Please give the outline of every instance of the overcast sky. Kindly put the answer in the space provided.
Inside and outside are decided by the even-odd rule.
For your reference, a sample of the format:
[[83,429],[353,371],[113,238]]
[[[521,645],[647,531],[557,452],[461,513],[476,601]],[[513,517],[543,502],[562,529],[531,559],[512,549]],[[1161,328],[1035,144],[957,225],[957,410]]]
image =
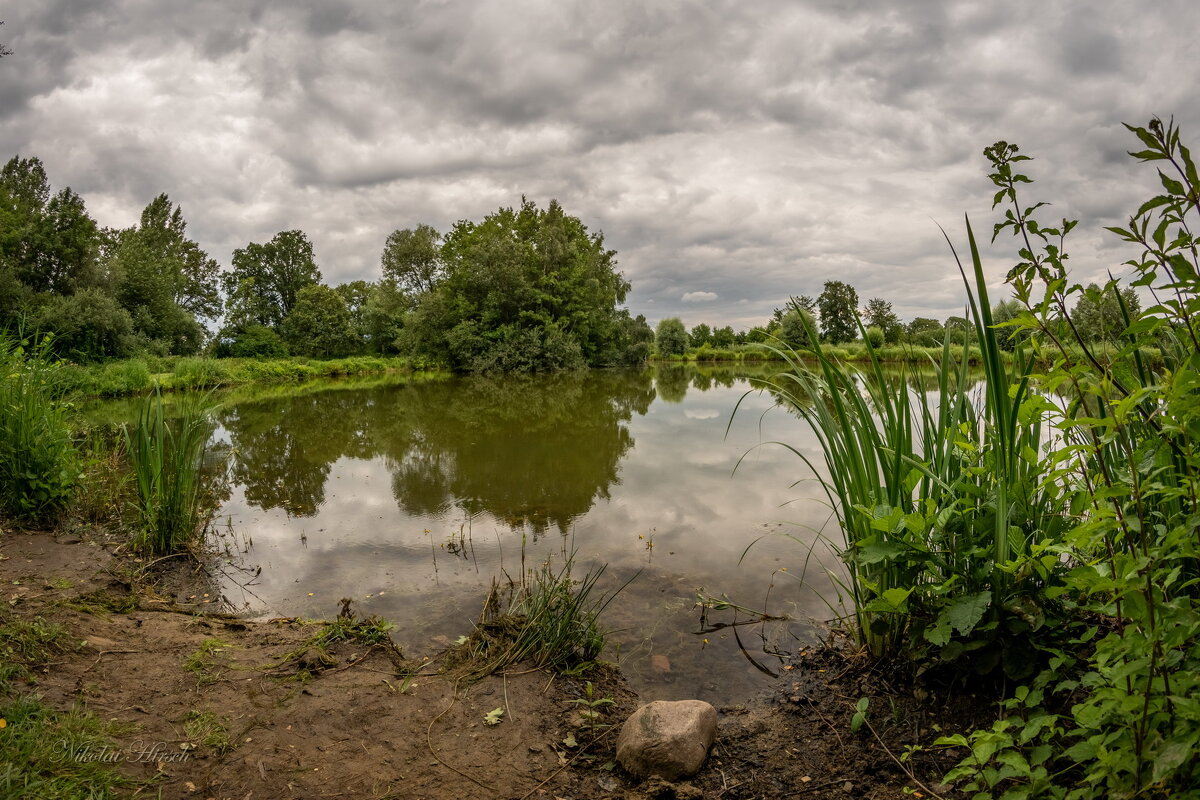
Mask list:
[[[994,217],[982,148],[1001,138],[1032,154],[1033,197],[1055,203],[1050,213],[1081,218],[1070,260],[1078,278],[1098,277],[1130,255],[1099,227],[1118,223],[1158,186],[1152,171],[1123,155],[1137,143],[1120,124],[1174,115],[1189,142],[1200,142],[1196,41],[1200,6],[1195,0],[1117,1],[810,2],[439,2],[254,2],[250,0],[24,0],[0,11],[0,41],[14,52],[0,61],[0,157],[41,157],[55,189],[72,186],[102,225],[126,227],[160,191],[182,205],[191,236],[226,267],[233,249],[295,227],[309,234],[328,283],[379,277],[379,254],[389,231],[428,222],[441,230],[529,197],[543,207],[553,197],[618,251],[619,268],[634,285],[627,305],[653,322],[668,316],[742,329],[761,322],[791,294],[818,294],[826,280],[850,281],[862,299],[884,297],[903,318],[957,314],[964,294],[936,222],[961,241],[965,212],[988,238]],[[1001,277],[1014,260],[1008,239],[990,252],[990,274]]]

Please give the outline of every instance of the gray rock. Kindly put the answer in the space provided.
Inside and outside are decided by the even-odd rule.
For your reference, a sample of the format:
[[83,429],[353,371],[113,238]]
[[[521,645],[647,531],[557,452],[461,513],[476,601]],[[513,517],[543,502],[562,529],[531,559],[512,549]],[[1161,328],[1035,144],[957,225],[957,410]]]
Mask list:
[[617,761],[630,773],[641,778],[656,776],[672,781],[693,775],[701,769],[716,735],[717,715],[715,708],[707,702],[696,700],[679,701],[655,701],[641,707],[628,718],[622,728],[617,743]]

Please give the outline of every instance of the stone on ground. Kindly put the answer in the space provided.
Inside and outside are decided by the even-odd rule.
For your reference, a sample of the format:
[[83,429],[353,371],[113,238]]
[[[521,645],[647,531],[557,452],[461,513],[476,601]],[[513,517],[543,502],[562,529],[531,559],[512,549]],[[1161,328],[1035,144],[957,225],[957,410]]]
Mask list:
[[630,716],[622,727],[617,744],[617,761],[630,773],[641,778],[657,776],[672,781],[696,774],[703,764],[716,735],[717,716],[715,708],[707,702],[696,700],[679,701],[655,701],[641,707]]

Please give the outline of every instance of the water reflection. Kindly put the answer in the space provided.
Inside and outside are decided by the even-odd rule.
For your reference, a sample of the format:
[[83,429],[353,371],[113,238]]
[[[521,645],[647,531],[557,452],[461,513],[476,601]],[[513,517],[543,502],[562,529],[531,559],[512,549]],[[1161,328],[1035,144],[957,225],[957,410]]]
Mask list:
[[471,517],[486,512],[514,528],[529,527],[536,536],[553,527],[565,533],[574,519],[588,511],[596,500],[609,498],[609,487],[618,481],[617,464],[634,443],[626,424],[633,414],[645,414],[656,395],[648,372],[588,372],[546,376],[471,377],[361,391],[278,398],[229,406],[218,416],[233,448],[232,475],[249,505],[265,510],[282,509],[294,517],[314,516],[324,501],[331,465],[341,458],[368,459],[381,456],[391,477],[391,492],[400,510],[409,515],[432,515],[456,508]]

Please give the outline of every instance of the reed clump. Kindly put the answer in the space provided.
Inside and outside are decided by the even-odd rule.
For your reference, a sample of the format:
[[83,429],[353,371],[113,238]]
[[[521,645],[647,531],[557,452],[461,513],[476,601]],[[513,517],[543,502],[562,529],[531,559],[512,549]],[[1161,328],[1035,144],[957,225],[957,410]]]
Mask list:
[[162,556],[185,549],[201,537],[211,517],[211,512],[202,495],[202,470],[211,428],[207,396],[184,396],[173,410],[177,412],[168,418],[161,394],[156,393],[144,400],[135,425],[125,428],[125,446],[134,471],[136,531],[134,540],[136,548],[148,556]]

